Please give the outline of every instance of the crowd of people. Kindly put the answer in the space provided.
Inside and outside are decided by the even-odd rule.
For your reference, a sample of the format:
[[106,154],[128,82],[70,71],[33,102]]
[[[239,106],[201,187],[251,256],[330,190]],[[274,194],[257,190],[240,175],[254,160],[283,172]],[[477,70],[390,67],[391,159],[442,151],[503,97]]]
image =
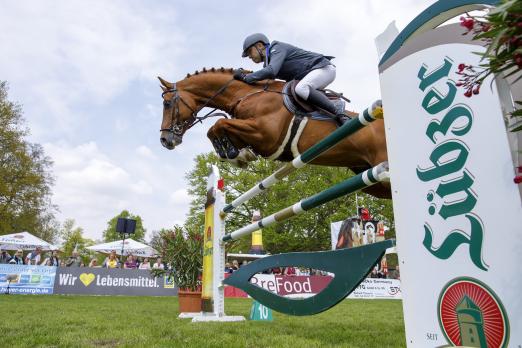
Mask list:
[[[329,273],[324,271],[309,268],[288,266],[290,267],[278,267],[267,270],[261,273],[266,274],[285,275],[292,276],[300,276],[323,275],[329,275]],[[241,267],[246,265],[250,262],[245,260],[241,263],[238,262],[238,260],[234,260],[231,263],[226,261],[224,272],[227,273],[232,273],[236,271]]]
[[166,269],[160,257],[155,258],[155,262],[148,257],[140,258],[130,254],[126,257],[125,261],[119,260],[115,250],[111,251],[102,264],[98,264],[98,258],[92,258],[87,266],[78,252],[75,249],[68,258],[60,259],[57,251],[51,251],[47,253],[47,257],[44,258],[40,247],[36,247],[33,251],[29,252],[24,258],[22,249],[16,250],[12,256],[7,250],[0,249],[0,264],[33,265],[64,267],[80,267],[103,268],[146,269]]
[[[269,274],[293,276],[326,276],[331,274],[325,271],[309,268],[289,266],[291,267],[277,267],[261,272],[264,274]],[[390,269],[384,268],[379,264],[375,267],[374,267],[368,276],[370,278],[400,279],[399,267],[397,264],[395,269]],[[230,262],[226,262],[224,272],[227,273],[232,273],[236,271],[241,267],[248,264],[250,262],[245,260],[240,264],[237,259]]]

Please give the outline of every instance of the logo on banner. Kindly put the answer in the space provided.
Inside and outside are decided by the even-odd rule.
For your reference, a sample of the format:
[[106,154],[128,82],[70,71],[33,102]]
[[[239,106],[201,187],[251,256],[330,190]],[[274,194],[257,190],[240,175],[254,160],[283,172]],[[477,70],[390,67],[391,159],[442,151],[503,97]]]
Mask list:
[[95,275],[92,273],[82,273],[79,277],[80,280],[86,287],[90,285],[95,279]]
[[[446,57],[441,66],[428,73],[428,67],[424,65],[420,68],[417,75],[420,81],[419,89],[426,93],[421,106],[426,112],[429,122],[425,133],[427,137],[433,144],[433,149],[425,164],[418,166],[416,173],[419,180],[432,186],[425,195],[429,205],[428,210],[429,215],[441,217],[446,223],[445,230],[446,237],[439,246],[433,244],[435,230],[440,226],[430,225],[427,221],[424,225],[424,238],[423,245],[433,256],[445,260],[451,257],[460,245],[467,244],[471,262],[481,270],[487,271],[488,266],[483,259],[482,251],[484,232],[484,227],[481,219],[474,210],[477,203],[475,176],[468,167],[471,149],[467,142],[467,135],[472,129],[474,116],[473,111],[470,107],[455,100],[457,92],[456,82],[449,77],[454,65],[452,58]],[[465,217],[467,226],[459,226],[449,227],[455,217]],[[444,95],[434,86],[437,82],[446,84]]]
[[499,348],[508,347],[509,335],[509,322],[503,306],[496,294],[488,287],[478,280],[467,277],[452,279],[443,289],[438,300],[438,313],[439,323],[446,338],[451,344],[458,346],[483,347],[492,347]]

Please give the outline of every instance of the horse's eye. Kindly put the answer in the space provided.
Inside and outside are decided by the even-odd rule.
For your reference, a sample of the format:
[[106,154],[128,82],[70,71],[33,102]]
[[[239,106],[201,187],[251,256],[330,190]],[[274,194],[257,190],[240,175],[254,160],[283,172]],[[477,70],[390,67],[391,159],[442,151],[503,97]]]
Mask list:
[[165,108],[170,108],[171,106],[171,102],[166,100],[165,101],[164,99],[163,104]]

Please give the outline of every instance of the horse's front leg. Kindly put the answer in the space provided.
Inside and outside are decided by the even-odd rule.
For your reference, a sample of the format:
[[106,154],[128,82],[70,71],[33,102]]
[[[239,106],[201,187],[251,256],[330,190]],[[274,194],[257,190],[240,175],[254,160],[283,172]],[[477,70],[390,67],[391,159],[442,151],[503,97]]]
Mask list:
[[222,151],[225,151],[227,159],[235,159],[239,154],[240,150],[249,144],[245,138],[245,134],[247,138],[249,134],[255,134],[255,120],[219,119],[209,130],[207,135],[213,144],[216,144],[215,147],[221,145]]
[[245,146],[252,145],[252,139],[257,138],[256,133],[258,133],[255,120],[251,119],[247,120],[241,120],[235,119],[231,120],[227,119],[220,119],[209,130],[207,135],[216,149],[216,151],[221,158],[226,158],[230,160],[237,160],[243,163],[235,163],[242,166],[247,162],[253,160],[257,157]]
[[208,130],[207,136],[210,140],[214,148],[221,159],[233,159],[237,157],[239,153],[239,149],[233,144],[226,134],[219,130],[218,123],[217,123]]

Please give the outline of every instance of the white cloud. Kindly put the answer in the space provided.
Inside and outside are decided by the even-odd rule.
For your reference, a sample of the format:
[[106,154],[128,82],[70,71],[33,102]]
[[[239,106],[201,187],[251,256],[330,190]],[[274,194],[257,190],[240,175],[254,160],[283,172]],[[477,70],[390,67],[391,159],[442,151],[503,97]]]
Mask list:
[[191,200],[191,196],[188,193],[186,189],[181,189],[174,191],[170,196],[170,202],[171,202],[176,205],[183,206],[188,206]]
[[104,228],[104,223],[123,209],[132,209],[138,201],[145,199],[153,193],[153,188],[146,178],[139,177],[120,166],[99,150],[95,141],[75,146],[71,146],[66,143],[56,144],[44,144],[45,152],[54,160],[54,174],[56,178],[53,201],[60,206],[62,218],[73,217],[78,220],[79,226],[93,226],[93,219],[98,220],[94,225],[98,227],[98,231],[86,231],[88,235],[97,238],[101,237],[101,229]]
[[157,157],[153,152],[152,152],[150,148],[144,145],[140,145],[136,150],[136,153],[144,158],[153,160],[158,158]]
[[[41,125],[48,124],[50,117],[65,131],[82,126],[74,119],[78,111],[72,112],[76,104],[103,104],[125,91],[132,82],[141,79],[150,79],[160,71],[173,71],[176,57],[183,51],[184,37],[173,29],[167,37],[161,29],[177,16],[172,6],[163,6],[160,12],[145,3],[119,0],[107,1],[92,1],[64,0],[51,3],[37,2],[28,3],[3,1],[0,17],[0,39],[3,51],[10,53],[0,55],[0,65],[9,66],[2,78],[12,81],[12,88],[18,88],[25,102],[38,104],[40,112],[38,118]],[[34,129],[38,132],[46,131],[43,127]],[[83,115],[84,120],[90,115]]]

